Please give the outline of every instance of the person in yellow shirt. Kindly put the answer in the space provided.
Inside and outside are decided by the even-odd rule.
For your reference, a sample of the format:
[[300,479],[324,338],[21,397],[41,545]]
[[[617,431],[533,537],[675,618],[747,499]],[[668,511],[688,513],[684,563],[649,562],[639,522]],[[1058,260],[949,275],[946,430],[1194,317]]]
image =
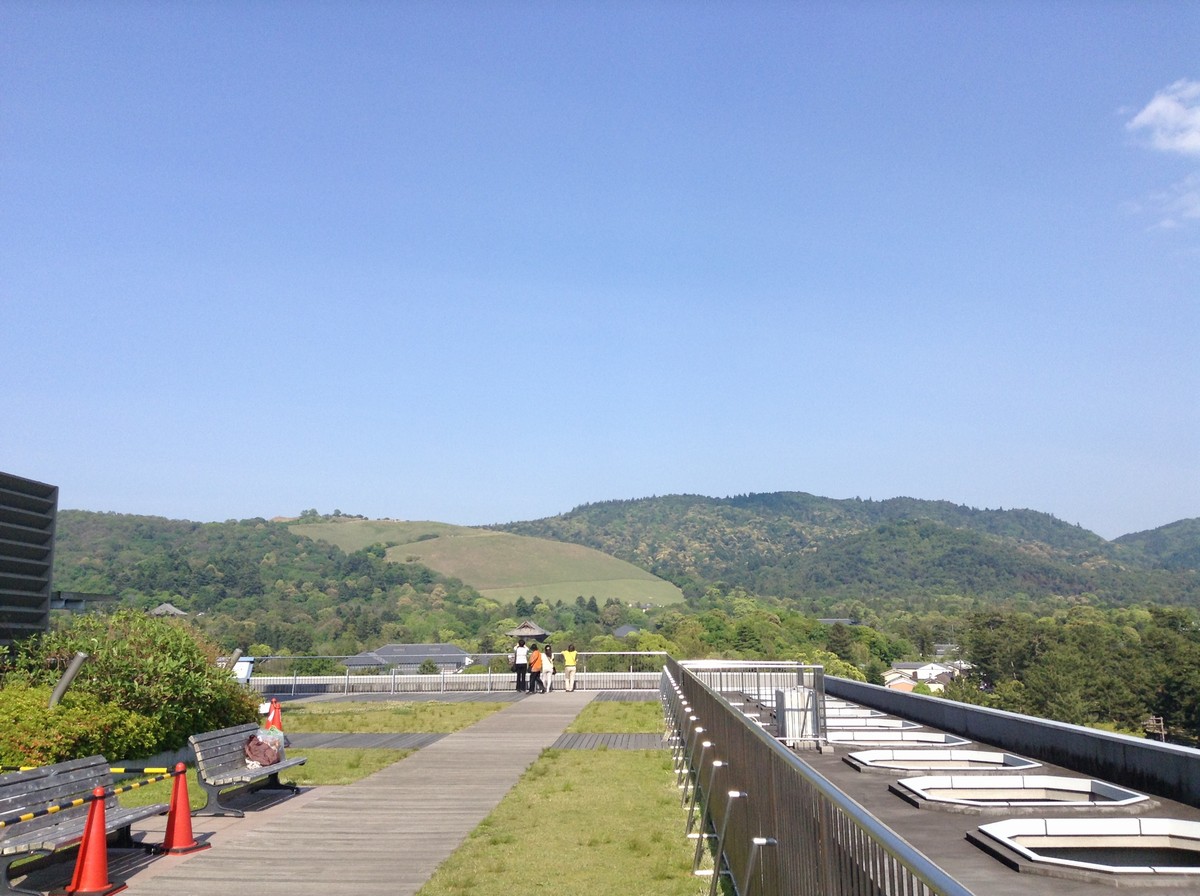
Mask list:
[[559,656],[562,658],[565,681],[565,690],[569,692],[574,690],[576,666],[577,660],[577,652],[574,644],[570,643],[565,651],[560,652]]

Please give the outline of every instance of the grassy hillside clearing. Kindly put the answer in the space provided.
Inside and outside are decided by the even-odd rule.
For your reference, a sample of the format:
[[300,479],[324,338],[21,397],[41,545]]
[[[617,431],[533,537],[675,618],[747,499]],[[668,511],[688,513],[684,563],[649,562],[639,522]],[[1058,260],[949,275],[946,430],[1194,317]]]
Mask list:
[[671,604],[682,600],[680,589],[636,566],[593,549],[568,543],[434,522],[419,522],[351,519],[295,524],[289,527],[293,533],[332,544],[349,553],[377,543],[390,545],[386,557],[397,562],[419,562],[442,574],[460,579],[489,598],[505,604],[520,597],[569,602],[579,596],[596,598],[601,603],[612,597],[626,603]]

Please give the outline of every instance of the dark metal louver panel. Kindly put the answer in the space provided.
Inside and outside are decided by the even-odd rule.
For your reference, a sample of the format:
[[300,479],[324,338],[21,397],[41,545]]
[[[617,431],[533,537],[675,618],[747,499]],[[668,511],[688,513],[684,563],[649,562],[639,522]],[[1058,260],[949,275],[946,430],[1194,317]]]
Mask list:
[[0,646],[48,629],[54,542],[58,495],[58,487],[0,472]]

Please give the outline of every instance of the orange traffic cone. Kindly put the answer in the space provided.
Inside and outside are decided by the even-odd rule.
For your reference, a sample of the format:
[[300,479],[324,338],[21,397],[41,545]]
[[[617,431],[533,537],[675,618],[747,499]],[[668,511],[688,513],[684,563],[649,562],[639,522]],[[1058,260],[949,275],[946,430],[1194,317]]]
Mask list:
[[268,731],[274,729],[283,734],[282,717],[280,704],[277,698],[272,698],[270,702],[269,709],[262,727]]
[[107,841],[105,810],[105,788],[95,788],[78,854],[74,875],[69,886],[61,892],[70,896],[107,896],[127,888],[123,883],[114,884],[108,880]]
[[212,844],[196,842],[192,833],[190,801],[187,790],[186,767],[182,762],[175,766],[176,773],[172,789],[172,793],[162,851],[171,854],[182,854],[210,848]]

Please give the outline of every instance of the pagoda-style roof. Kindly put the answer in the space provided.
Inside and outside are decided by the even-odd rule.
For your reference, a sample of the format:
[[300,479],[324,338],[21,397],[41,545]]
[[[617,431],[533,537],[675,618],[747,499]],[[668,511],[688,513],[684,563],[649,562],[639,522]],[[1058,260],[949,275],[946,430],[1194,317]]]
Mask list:
[[510,637],[539,639],[548,637],[550,633],[545,630],[532,621],[527,619],[514,629],[505,633]]
[[187,613],[168,602],[165,602],[148,611],[150,616],[186,616]]

